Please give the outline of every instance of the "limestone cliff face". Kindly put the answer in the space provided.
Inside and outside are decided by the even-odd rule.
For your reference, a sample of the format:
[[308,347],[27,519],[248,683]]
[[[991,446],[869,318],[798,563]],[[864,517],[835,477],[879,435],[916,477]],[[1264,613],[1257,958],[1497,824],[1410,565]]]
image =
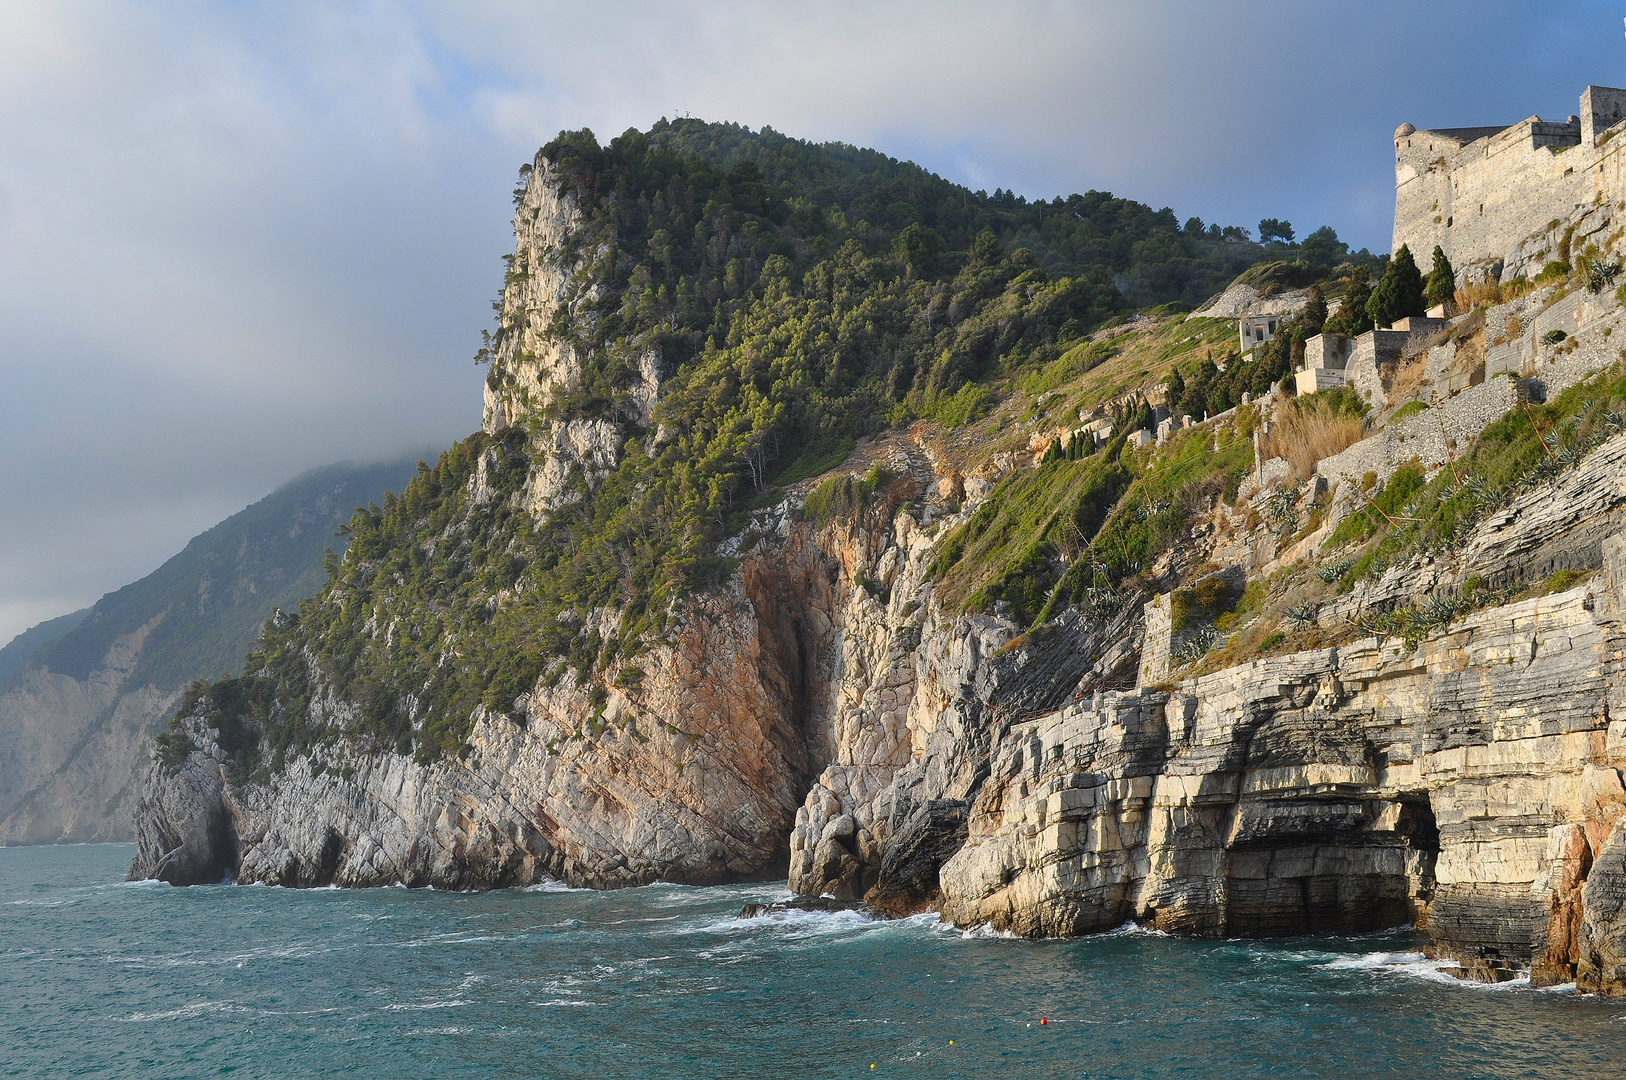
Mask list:
[[505,282],[491,374],[485,387],[484,429],[496,433],[547,404],[557,394],[573,388],[579,376],[579,360],[572,345],[548,332],[556,313],[570,306],[572,279],[577,266],[565,255],[564,244],[581,219],[573,197],[561,191],[552,164],[539,155],[514,216],[516,247]]
[[[159,877],[164,865],[219,866],[248,883],[375,885],[399,882],[465,889],[525,884],[551,877],[602,888],[662,880],[708,883],[784,873],[793,844],[792,822],[814,776],[837,787],[848,800],[881,790],[910,756],[901,708],[875,708],[899,657],[910,655],[917,608],[897,584],[912,540],[916,555],[929,548],[902,504],[919,490],[906,474],[860,522],[813,529],[779,510],[763,521],[771,536],[749,553],[728,587],[690,600],[671,638],[640,657],[637,674],[624,667],[600,708],[572,673],[550,688],[539,683],[520,715],[482,714],[464,759],[425,766],[402,754],[361,753],[347,743],[296,761],[261,785],[221,781],[214,790],[187,777],[224,775],[224,758],[209,737],[179,767],[154,760],[146,782],[153,793],[185,785],[193,797],[155,796],[143,806],[142,850],[131,873]],[[220,845],[216,835],[171,818],[200,799],[217,803],[232,826],[225,851],[174,857],[174,843]],[[893,594],[884,604],[857,580]],[[330,699],[323,707],[331,717],[349,707]],[[866,824],[875,816],[866,804],[852,803]]]
[[1477,613],[1416,650],[1378,640],[1257,662],[1163,689],[1111,694],[1014,726],[1000,742],[989,779],[972,807],[969,843],[942,868],[945,915],[961,923],[987,922],[1025,934],[1076,934],[1106,929],[1131,919],[1176,932],[1241,935],[1372,929],[1416,920],[1424,923],[1445,951],[1487,971],[1529,966],[1553,982],[1573,979],[1584,866],[1601,850],[1626,802],[1618,772],[1626,747],[1607,719],[1620,638],[1621,583],[1606,578],[1597,585]]
[[[558,328],[585,317],[576,310],[581,300],[589,299],[594,286],[582,284],[576,275],[584,254],[567,250],[577,235],[582,219],[574,198],[549,160],[538,154],[514,219],[516,245],[503,291],[498,332],[485,391],[483,430],[493,434],[517,423],[527,426],[540,467],[532,472],[527,506],[539,516],[570,502],[573,476],[579,473],[588,484],[596,484],[617,466],[625,433],[622,424],[607,418],[543,418],[547,406],[580,386],[583,360],[570,336]],[[623,418],[647,425],[660,386],[659,352],[646,348],[638,357],[639,383],[633,395],[633,415]]]

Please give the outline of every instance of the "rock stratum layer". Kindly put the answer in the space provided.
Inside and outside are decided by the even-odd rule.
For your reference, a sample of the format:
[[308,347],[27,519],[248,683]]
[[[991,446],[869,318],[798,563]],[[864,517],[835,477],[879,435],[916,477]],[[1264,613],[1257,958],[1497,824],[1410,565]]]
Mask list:
[[[796,893],[864,900],[890,915],[934,908],[959,925],[989,924],[1027,936],[1089,934],[1134,920],[1177,933],[1245,936],[1369,930],[1415,921],[1470,976],[1495,980],[1525,969],[1539,982],[1626,993],[1626,734],[1621,617],[1626,608],[1626,435],[1484,521],[1452,556],[1399,563],[1340,602],[1348,619],[1401,598],[1570,570],[1571,588],[1475,610],[1416,640],[1373,637],[1246,663],[1170,684],[1139,685],[1144,617],[1130,600],[1068,608],[1031,635],[997,612],[971,615],[938,599],[933,557],[990,490],[950,466],[929,431],[918,428],[867,443],[863,465],[884,465],[890,478],[858,512],[819,523],[798,512],[806,484],[781,505],[753,512],[724,583],[676,601],[671,629],[639,658],[639,676],[542,680],[511,709],[480,707],[462,755],[431,762],[357,737],[332,740],[249,778],[236,774],[207,709],[180,721],[186,752],[153,759],[137,815],[140,850],[130,874],[187,884],[225,879],[292,885],[505,887],[553,878],[595,887],[787,877]],[[517,262],[541,270],[505,292],[504,324],[521,328],[488,386],[486,425],[495,432],[531,419],[531,472],[514,497],[535,515],[561,506],[564,476],[601,475],[614,465],[639,417],[573,421],[539,413],[576,377],[572,347],[537,336],[573,298],[561,247],[577,214],[540,157],[520,205]],[[1214,534],[1229,513],[1217,497],[1181,555],[1194,567],[1221,548]],[[314,695],[312,714],[343,731],[359,708],[328,688]],[[468,481],[473,502],[488,498],[486,464]],[[620,614],[601,608],[588,621],[608,629]],[[659,356],[642,368],[656,397]]]

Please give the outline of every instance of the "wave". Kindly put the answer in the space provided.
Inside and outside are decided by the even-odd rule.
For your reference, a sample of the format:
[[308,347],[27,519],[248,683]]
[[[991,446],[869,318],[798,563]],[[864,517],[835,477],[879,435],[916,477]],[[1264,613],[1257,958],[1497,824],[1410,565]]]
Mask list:
[[515,891],[534,893],[592,893],[598,891],[588,888],[571,886],[563,882],[552,879],[548,879],[521,888]]
[[1393,975],[1473,990],[1496,991],[1530,989],[1530,979],[1528,973],[1504,982],[1488,983],[1459,978],[1448,971],[1459,966],[1455,961],[1430,959],[1420,951],[1384,951],[1362,954],[1323,954],[1332,957],[1316,965],[1320,970],[1370,973],[1376,975]]

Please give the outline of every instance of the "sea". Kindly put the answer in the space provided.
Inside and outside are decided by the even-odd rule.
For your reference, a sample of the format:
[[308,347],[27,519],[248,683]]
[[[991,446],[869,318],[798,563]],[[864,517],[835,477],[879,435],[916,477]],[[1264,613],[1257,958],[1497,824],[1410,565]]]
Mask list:
[[740,906],[786,898],[783,882],[708,888],[660,885],[607,893],[550,886],[482,893],[397,889],[307,891],[227,885],[184,888],[122,881],[133,847],[95,845],[0,849],[0,1077],[20,1077],[741,1078],[777,1077],[1046,1078],[1605,1078],[1626,1076],[1626,1003],[1518,982],[1491,987],[1460,983],[1423,956],[1415,932],[1268,941],[1178,939],[1135,929],[1068,941],[1030,941],[946,926],[930,915],[888,922],[849,913],[789,913],[741,920]]

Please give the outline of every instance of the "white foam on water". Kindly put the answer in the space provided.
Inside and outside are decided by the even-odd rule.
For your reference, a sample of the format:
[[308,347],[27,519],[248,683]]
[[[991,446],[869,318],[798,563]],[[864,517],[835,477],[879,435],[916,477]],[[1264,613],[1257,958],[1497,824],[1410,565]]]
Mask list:
[[591,889],[571,886],[563,882],[552,879],[548,879],[522,888],[517,891],[536,893],[568,893],[585,892],[590,893],[596,891]]
[[409,1011],[430,1010],[468,1005],[474,1003],[469,999],[449,999],[422,1003],[397,1003],[384,1006],[384,1011]]
[[[1332,957],[1317,965],[1321,970],[1334,971],[1365,972],[1377,975],[1393,975],[1472,990],[1496,991],[1530,989],[1528,973],[1504,982],[1490,983],[1458,978],[1447,970],[1460,966],[1455,961],[1430,959],[1420,951],[1383,951],[1365,954],[1326,954]],[[1305,958],[1314,958],[1314,953]]]
[[1132,922],[1128,922],[1118,927],[1092,935],[1085,935],[1090,938],[1134,937],[1144,937],[1167,938],[1171,936],[1168,932]]
[[122,1022],[145,1022],[184,1019],[217,1013],[246,1011],[243,1007],[233,1002],[200,1001],[174,1009],[148,1013],[138,1012],[122,1018]]
[[1022,940],[1020,936],[1009,930],[998,930],[988,923],[983,923],[967,928],[958,927],[951,923],[939,918],[930,928],[934,932],[957,937],[966,940]]

